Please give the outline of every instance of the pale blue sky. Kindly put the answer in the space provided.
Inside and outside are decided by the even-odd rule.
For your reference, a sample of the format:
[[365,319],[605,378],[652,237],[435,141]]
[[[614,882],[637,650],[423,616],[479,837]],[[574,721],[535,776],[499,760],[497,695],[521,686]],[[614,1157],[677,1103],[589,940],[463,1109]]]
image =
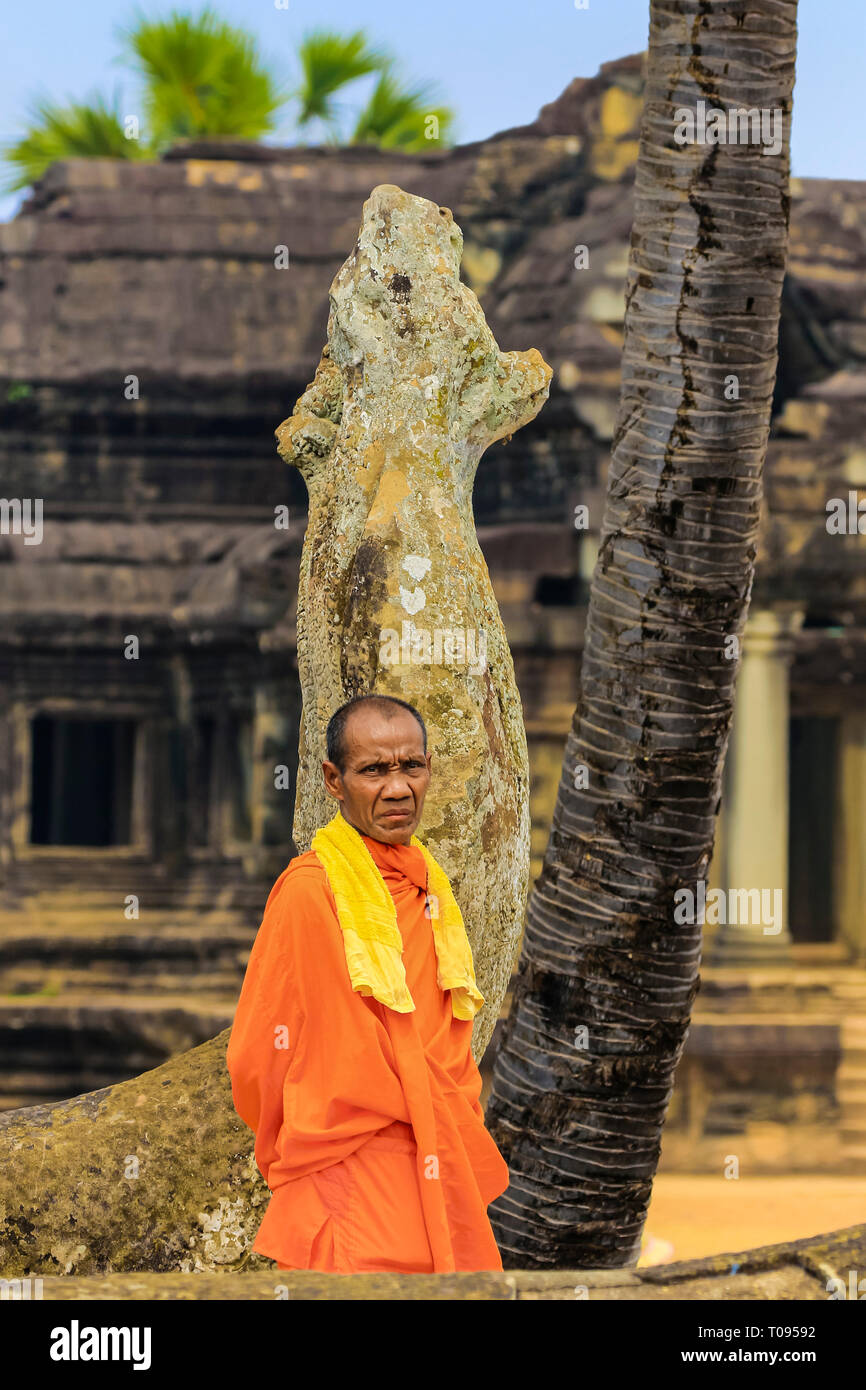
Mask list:
[[[275,0],[212,0],[217,13],[257,34],[265,56],[294,80],[294,54],[300,37],[312,28],[365,29],[372,41],[389,46],[410,81],[436,80],[443,100],[458,111],[457,137],[461,144],[534,119],[542,105],[556,98],[574,76],[593,76],[601,63],[647,47],[649,0],[589,0],[589,9],[575,10],[574,0],[308,0],[287,0],[288,9],[276,9]],[[126,108],[136,110],[136,81],[117,62],[116,28],[130,22],[137,6],[127,0],[39,0],[39,4],[3,0],[0,54],[0,144],[20,134],[32,95],[43,92],[60,101],[120,87]],[[860,107],[866,51],[866,0],[800,0],[798,65],[792,139],[792,170],[795,175],[866,179],[866,135]],[[149,18],[170,13],[171,3],[145,3],[140,6]],[[291,108],[287,108],[278,143],[294,141]],[[11,217],[22,195],[0,198],[0,218]],[[346,92],[350,104],[366,95],[368,78]],[[173,7],[198,12],[200,5],[179,3]]]

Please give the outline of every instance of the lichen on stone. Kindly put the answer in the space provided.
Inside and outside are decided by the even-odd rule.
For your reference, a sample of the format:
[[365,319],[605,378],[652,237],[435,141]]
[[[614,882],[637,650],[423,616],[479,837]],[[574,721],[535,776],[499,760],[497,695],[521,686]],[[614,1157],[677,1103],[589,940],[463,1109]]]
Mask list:
[[[463,236],[448,209],[387,184],[375,188],[365,204],[356,246],[331,284],[328,339],[314,379],[277,433],[280,456],[301,471],[311,495],[298,598],[298,665],[304,701],[294,839],[302,853],[335,810],[322,782],[326,724],[336,708],[354,695],[373,692],[397,695],[418,707],[428,728],[434,772],[419,833],[448,872],[469,933],[485,1007],[474,1022],[473,1051],[478,1060],[491,1036],[510,976],[522,926],[529,875],[529,775],[525,731],[510,651],[472,518],[472,486],[481,454],[493,441],[508,437],[537,414],[548,395],[551,371],[536,350],[501,352],[475,295],[459,278]],[[481,660],[414,660],[408,641],[393,661],[383,633],[403,634],[405,625],[434,634],[459,630],[471,636]],[[409,572],[420,560],[426,564],[422,580]]]

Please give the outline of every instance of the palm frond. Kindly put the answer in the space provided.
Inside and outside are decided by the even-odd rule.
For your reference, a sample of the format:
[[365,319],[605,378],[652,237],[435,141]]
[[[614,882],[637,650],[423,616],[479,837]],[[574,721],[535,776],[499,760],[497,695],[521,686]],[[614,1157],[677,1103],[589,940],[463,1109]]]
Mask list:
[[145,81],[147,118],[155,142],[162,148],[178,139],[215,135],[254,139],[273,129],[275,112],[288,96],[288,90],[282,90],[263,61],[253,36],[224,22],[213,10],[206,8],[196,16],[173,11],[167,19],[151,21],[140,15],[134,25],[121,34],[129,57]]
[[[434,84],[424,84],[414,88],[404,88],[392,70],[388,68],[382,72],[365,108],[359,116],[350,141],[354,144],[366,143],[388,148],[397,148],[416,151],[445,143],[445,137],[453,125],[454,113],[450,108],[434,105]],[[435,116],[438,122],[438,139],[432,141],[427,134],[427,123],[430,116]]]
[[107,157],[131,159],[147,158],[151,152],[140,140],[128,138],[124,129],[124,120],[116,94],[111,102],[96,94],[89,101],[61,106],[46,98],[37,98],[31,108],[29,128],[19,141],[4,148],[2,154],[17,172],[4,188],[9,192],[28,186],[41,177],[50,165],[59,160],[77,157]]
[[358,31],[348,36],[325,30],[317,30],[305,36],[298,51],[302,74],[302,82],[296,92],[301,108],[297,123],[303,125],[314,119],[332,121],[334,113],[331,98],[334,92],[349,82],[378,70],[387,64],[388,58],[384,51],[371,47],[363,31]]

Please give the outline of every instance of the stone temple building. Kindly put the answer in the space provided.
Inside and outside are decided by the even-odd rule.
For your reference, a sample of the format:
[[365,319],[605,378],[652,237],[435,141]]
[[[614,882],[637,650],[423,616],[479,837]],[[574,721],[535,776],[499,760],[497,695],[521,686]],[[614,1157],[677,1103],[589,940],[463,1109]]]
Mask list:
[[[533,876],[539,871],[572,714],[616,408],[644,58],[636,54],[573,83],[530,124],[446,152],[412,155],[369,148],[277,148],[222,141],[178,147],[158,163],[74,159],[51,167],[0,239],[0,1107],[66,1096],[136,1074],[227,1026],[269,886],[294,852],[291,833],[300,698],[294,654],[296,584],[307,497],[300,476],[277,459],[273,433],[312,377],[326,333],[328,284],[353,245],[364,200],[383,181],[449,206],[465,235],[463,269],[503,350],[536,346],[555,372],[549,400],[535,422],[483,456],[474,489],[477,528],[507,630],[524,708],[532,770]],[[715,1166],[731,1146],[756,1169],[851,1168],[866,1158],[866,538],[857,532],[858,502],[866,503],[866,182],[792,180],[791,233],[759,563],[743,657],[711,886],[784,888],[784,929],[773,936],[740,924],[708,925],[700,991],[665,1134],[662,1168]]]

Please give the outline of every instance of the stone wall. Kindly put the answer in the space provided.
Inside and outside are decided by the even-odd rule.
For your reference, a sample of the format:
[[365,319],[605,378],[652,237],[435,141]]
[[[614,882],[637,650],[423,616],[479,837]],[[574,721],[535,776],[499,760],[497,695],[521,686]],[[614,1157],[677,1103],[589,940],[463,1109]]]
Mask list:
[[[5,495],[45,498],[46,539],[37,547],[0,534],[0,1055],[26,1036],[32,1095],[57,1096],[50,1069],[78,1035],[103,1038],[112,1009],[124,1008],[128,1075],[143,1057],[141,1037],[193,1046],[204,1026],[190,994],[228,1018],[268,888],[291,854],[292,789],[274,789],[273,765],[297,761],[294,605],[307,498],[300,478],[278,460],[272,433],[312,377],[326,333],[329,282],[351,248],[364,198],[384,181],[448,206],[465,233],[463,271],[500,343],[534,344],[555,370],[550,399],[538,420],[482,457],[473,494],[476,523],[513,655],[531,759],[532,878],[539,870],[576,693],[585,613],[618,391],[623,305],[643,67],[636,54],[572,84],[529,125],[435,155],[222,143],[179,148],[158,164],[76,160],[53,166],[15,220],[0,227],[0,475]],[[866,822],[857,773],[866,677],[866,580],[860,536],[827,533],[827,499],[866,493],[866,182],[792,180],[791,236],[755,604],[802,606],[789,672],[792,715],[841,721],[844,865],[832,939],[802,990],[830,1021],[808,1046],[796,1105],[766,1116],[748,1047],[753,1012],[770,1017],[748,990],[739,1024],[725,1014],[706,974],[668,1133],[689,1135],[682,1162],[698,1149],[695,1115],[735,1114],[737,1092],[751,1094],[766,1126],[844,1114],[842,1095],[857,1054],[841,1047],[843,1020],[862,1018],[863,887],[857,874]],[[36,712],[91,709],[101,701],[126,706],[151,728],[151,840],[142,855],[27,851],[28,719]],[[190,717],[234,703],[254,718],[254,828],[247,846],[202,855],[185,847],[182,767],[195,766]],[[732,1099],[708,1105],[715,1046],[723,1050]],[[68,1082],[80,1089],[102,1078],[96,1043]],[[138,887],[144,910],[135,924],[123,917],[123,901]],[[782,1070],[790,1051],[784,1030],[785,1002],[775,1026]],[[12,1069],[6,1101],[23,1098],[30,1082]],[[140,635],[142,659],[122,660],[127,633]],[[278,506],[288,508],[288,530],[273,526]],[[287,247],[288,268],[275,269],[276,248]],[[161,1023],[163,1008],[174,1010],[176,1032]]]

